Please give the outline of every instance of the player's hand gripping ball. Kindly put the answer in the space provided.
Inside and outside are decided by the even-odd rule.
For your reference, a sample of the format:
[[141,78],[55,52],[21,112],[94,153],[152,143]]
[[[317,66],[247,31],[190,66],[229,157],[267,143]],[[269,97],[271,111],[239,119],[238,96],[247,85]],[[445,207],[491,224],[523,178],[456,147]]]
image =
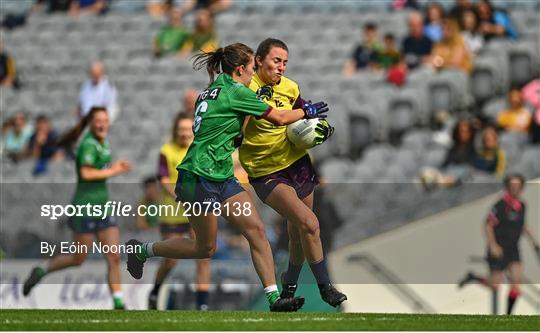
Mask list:
[[287,138],[297,147],[303,149],[308,149],[320,144],[330,137],[334,130],[325,119],[320,119],[317,118],[313,119],[301,119],[287,126]]
[[330,125],[326,119],[319,119],[319,123],[317,125],[315,129],[315,131],[317,134],[315,141],[316,145],[320,145],[333,135],[334,131],[334,127]]

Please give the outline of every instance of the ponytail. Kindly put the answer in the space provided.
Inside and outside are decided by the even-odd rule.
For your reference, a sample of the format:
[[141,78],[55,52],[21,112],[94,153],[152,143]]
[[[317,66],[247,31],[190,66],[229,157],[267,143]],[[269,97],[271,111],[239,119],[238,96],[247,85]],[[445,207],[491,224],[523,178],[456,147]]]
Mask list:
[[224,52],[224,48],[219,48],[212,52],[200,53],[194,57],[193,68],[198,71],[205,67],[207,71],[209,76],[210,81],[209,85],[213,83],[215,75],[221,73],[221,64],[223,60]]
[[63,133],[57,141],[55,146],[62,147],[71,147],[78,139],[88,124],[96,113],[102,111],[107,112],[105,107],[96,106],[91,108],[89,113],[78,122],[75,126]]
[[208,73],[211,85],[214,81],[215,75],[223,72],[232,75],[233,71],[239,66],[246,65],[250,62],[254,53],[253,50],[244,44],[240,43],[234,43],[223,48],[219,48],[212,52],[205,52],[194,56],[193,67],[196,70],[200,70],[205,67]]

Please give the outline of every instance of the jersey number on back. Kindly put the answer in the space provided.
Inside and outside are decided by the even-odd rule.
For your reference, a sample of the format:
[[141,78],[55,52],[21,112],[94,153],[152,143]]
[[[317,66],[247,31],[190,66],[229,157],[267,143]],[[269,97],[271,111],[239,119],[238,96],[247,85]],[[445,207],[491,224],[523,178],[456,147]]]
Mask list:
[[195,116],[193,126],[193,132],[195,133],[199,130],[202,120],[202,113],[206,112],[208,108],[208,103],[204,100],[217,100],[220,92],[221,88],[215,88],[210,90],[209,89],[202,91],[198,98],[199,105],[197,107],[195,111]]
[[193,133],[195,133],[199,130],[202,120],[202,113],[206,112],[208,108],[208,104],[206,101],[202,101],[197,107],[195,111],[195,115],[193,125]]

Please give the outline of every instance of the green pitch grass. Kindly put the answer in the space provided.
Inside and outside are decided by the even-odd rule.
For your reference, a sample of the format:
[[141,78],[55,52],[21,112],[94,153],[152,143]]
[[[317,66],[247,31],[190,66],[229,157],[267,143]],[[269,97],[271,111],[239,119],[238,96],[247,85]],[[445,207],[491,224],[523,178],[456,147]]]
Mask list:
[[377,330],[427,330],[431,331],[446,330],[490,331],[505,330],[540,330],[540,316],[500,316],[384,314],[336,313],[284,313],[225,311],[196,312],[192,311],[124,311],[102,310],[8,310],[2,309],[0,313],[0,330],[79,330],[92,331],[104,330],[108,331],[125,330],[131,331],[152,330],[165,330],[172,331],[187,330],[194,331],[231,330],[267,331],[298,330],[302,331]]

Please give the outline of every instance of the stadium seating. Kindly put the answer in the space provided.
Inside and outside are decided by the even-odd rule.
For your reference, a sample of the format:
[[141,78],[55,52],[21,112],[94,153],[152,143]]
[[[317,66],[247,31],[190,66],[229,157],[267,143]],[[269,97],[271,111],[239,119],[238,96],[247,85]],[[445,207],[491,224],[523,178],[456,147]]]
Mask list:
[[482,109],[482,114],[487,117],[494,121],[498,118],[497,117],[498,113],[507,108],[507,98],[505,97],[496,97],[486,102]]
[[473,71],[471,74],[470,84],[471,88],[471,92],[476,101],[484,102],[495,95],[503,92],[507,86],[507,82],[508,78],[505,74],[504,67],[500,67],[500,58],[496,56],[487,54],[481,57],[476,58]]
[[[404,88],[391,87],[380,72],[362,71],[352,78],[341,76],[341,67],[360,37],[362,25],[368,21],[378,22],[382,33],[395,33],[398,44],[405,34],[408,11],[387,12],[392,0],[379,1],[351,1],[343,4],[297,1],[274,3],[266,1],[236,1],[232,10],[216,17],[221,44],[242,41],[253,47],[269,34],[284,39],[290,47],[289,76],[299,82],[303,98],[327,100],[331,107],[329,118],[337,133],[326,143],[312,150],[315,159],[321,166],[321,172],[330,184],[342,184],[346,187],[334,186],[332,199],[340,208],[340,213],[363,235],[369,235],[400,222],[400,218],[377,225],[377,220],[386,213],[403,208],[403,221],[462,202],[458,197],[486,193],[479,190],[424,193],[414,187],[415,172],[424,166],[439,167],[447,149],[434,143],[429,125],[435,112],[448,111],[451,115],[474,110],[475,103],[485,103],[481,112],[493,119],[504,104],[504,94],[510,85],[523,83],[538,73],[539,56],[538,5],[534,1],[494,2],[509,8],[524,37],[521,42],[491,41],[475,60],[475,69],[470,77],[455,71],[436,72],[424,67],[411,72]],[[170,132],[170,120],[181,107],[181,93],[188,87],[202,88],[208,83],[204,72],[195,73],[188,60],[171,58],[153,59],[150,40],[165,20],[152,18],[142,12],[146,0],[118,0],[112,2],[108,15],[73,18],[61,15],[31,15],[24,27],[10,31],[2,31],[5,47],[15,58],[24,89],[17,91],[2,89],[0,99],[3,114],[25,111],[33,116],[41,112],[51,116],[54,128],[64,129],[76,122],[72,112],[89,62],[100,58],[105,62],[109,76],[118,88],[122,112],[111,128],[110,140],[115,156],[131,160],[136,166],[131,173],[113,180],[115,184],[139,182],[143,176],[155,172],[158,149]],[[9,182],[25,184],[70,183],[76,178],[72,161],[52,163],[46,176],[32,177],[33,164],[28,161],[15,165],[2,160],[2,177]],[[521,170],[529,177],[540,175],[538,148],[525,145],[521,138],[505,134],[500,137],[502,147],[508,150],[509,170]],[[4,12],[20,12],[31,7],[32,0],[2,2]],[[8,205],[21,200],[26,192],[14,185],[4,200]],[[133,189],[114,186],[117,196],[134,201],[139,196]],[[66,202],[73,184],[68,190],[47,192],[51,201]],[[0,218],[14,219],[13,210],[2,210]],[[403,135],[400,140],[389,142],[395,132]],[[245,28],[262,25],[269,28],[259,31]],[[194,21],[191,13],[184,22],[189,26]],[[38,221],[28,227],[40,230]],[[422,200],[422,207],[414,206]]]

